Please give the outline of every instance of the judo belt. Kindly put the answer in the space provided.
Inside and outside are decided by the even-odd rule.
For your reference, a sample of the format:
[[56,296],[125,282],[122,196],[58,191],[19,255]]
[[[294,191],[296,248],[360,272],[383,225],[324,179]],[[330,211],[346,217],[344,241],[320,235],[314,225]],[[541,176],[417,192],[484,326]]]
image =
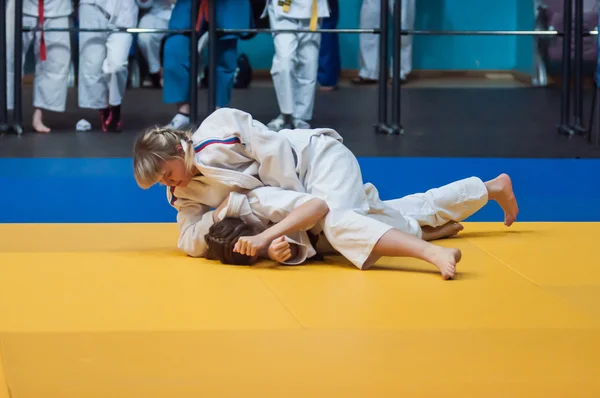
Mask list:
[[203,20],[208,23],[209,22],[208,7],[208,1],[210,0],[201,0],[200,7],[198,15],[195,29],[197,30],[195,31],[200,31],[200,26]]
[[[46,59],[46,47],[44,35],[44,31],[41,31],[40,36],[40,60],[45,61]],[[44,0],[38,0],[38,10],[39,24],[42,29],[44,26]]]
[[[314,32],[317,28],[318,16],[318,0],[312,0],[312,8],[310,21],[309,30]],[[282,7],[283,12],[288,13],[290,10],[292,0],[279,0],[278,5]]]

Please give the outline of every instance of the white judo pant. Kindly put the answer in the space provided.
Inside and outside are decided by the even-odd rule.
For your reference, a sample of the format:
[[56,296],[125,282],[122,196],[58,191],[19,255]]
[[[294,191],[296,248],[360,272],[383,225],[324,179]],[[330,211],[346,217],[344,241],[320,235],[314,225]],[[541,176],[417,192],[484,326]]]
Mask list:
[[371,253],[377,243],[385,233],[394,228],[411,235],[421,238],[422,234],[421,226],[439,227],[451,221],[460,222],[475,213],[488,203],[488,193],[483,181],[475,177],[471,177],[420,193],[393,200],[381,202],[375,189],[370,199],[373,203],[375,211],[367,216],[362,215],[352,211],[333,211],[332,220],[325,224],[324,234],[327,239],[319,239],[316,249],[318,253],[340,253],[360,269],[366,269],[376,263],[379,257],[371,257]]
[[[327,135],[317,135],[312,137],[309,145],[301,157],[301,171],[299,175],[306,192],[325,201],[330,209],[327,215],[312,229],[312,233],[323,233],[333,248],[360,268],[364,265],[377,241],[389,230],[391,226],[368,216],[375,208],[378,213],[383,206],[377,196],[375,201],[373,193],[369,194],[365,190],[359,164],[353,153],[342,143]],[[390,208],[386,208],[387,214],[394,214],[389,219],[394,221],[394,226],[404,231],[411,229],[420,234],[420,228],[416,221],[407,219]],[[286,130],[281,134],[287,134]]]
[[[22,39],[22,66],[25,62],[25,57],[32,43],[35,42],[34,51],[36,61],[33,100],[33,107],[58,112],[65,112],[69,73],[71,60],[70,37],[68,32],[45,32],[44,37],[46,48],[46,60],[42,61],[39,57],[41,32],[24,32]],[[7,19],[6,23],[7,47],[6,55],[7,63],[7,100],[9,109],[14,109],[14,1],[9,1],[7,8]],[[69,17],[63,17],[45,18],[44,28],[69,28]],[[39,22],[37,17],[23,15],[23,28],[35,28]]]
[[422,238],[421,226],[426,225],[434,227],[440,226],[450,221],[461,221],[480,209],[488,201],[487,190],[483,182],[477,178],[463,180],[420,194],[385,202],[381,201],[377,190],[371,185],[365,189],[359,164],[352,152],[340,142],[327,135],[312,136],[309,145],[301,158],[302,167],[299,176],[307,193],[326,201],[330,209],[329,214],[314,227],[312,233],[323,233],[332,248],[341,254],[359,268],[366,269],[378,259],[370,257],[374,247],[384,234],[393,228],[414,236]]
[[[363,185],[362,175],[358,161],[352,152],[341,142],[327,135],[317,135],[310,137],[310,142],[301,155],[300,160],[301,164],[299,177],[307,192],[327,202],[330,209],[356,211],[362,214],[368,214],[370,208],[369,199]],[[296,130],[284,130],[279,133],[285,136],[289,135],[291,141]]]
[[[359,38],[360,64],[359,76],[366,79],[378,79],[379,75],[379,34],[361,34]],[[381,0],[363,0],[360,15],[360,29],[375,29],[380,27]],[[412,36],[401,36],[401,67],[400,78],[405,79],[408,74],[412,71]],[[402,29],[413,29],[415,18],[415,0],[396,0],[401,2],[401,23]],[[393,4],[394,0],[389,0],[390,12],[393,12]]]
[[[106,109],[108,105],[115,106],[121,105],[127,85],[129,52],[132,42],[132,35],[128,33],[86,32],[81,32],[79,38],[79,50],[80,54],[79,67],[79,78],[78,103],[81,108],[100,109]],[[101,9],[94,5],[86,4],[79,4],[79,19],[81,28],[110,28],[107,16]]]
[[[140,52],[148,64],[149,71],[151,74],[155,74],[159,72],[161,67],[161,61],[160,57],[161,43],[166,34],[167,33],[144,33],[138,35],[137,42]],[[140,20],[138,26],[139,28],[150,29],[168,29],[169,19],[161,18],[160,16],[150,13],[146,13]]]
[[[290,115],[294,118],[307,121],[312,120],[317,79],[320,42],[320,35],[315,33],[273,33],[275,52],[272,64],[271,73],[281,114]],[[270,2],[268,8],[271,29],[309,29],[310,19],[294,19],[277,16]]]

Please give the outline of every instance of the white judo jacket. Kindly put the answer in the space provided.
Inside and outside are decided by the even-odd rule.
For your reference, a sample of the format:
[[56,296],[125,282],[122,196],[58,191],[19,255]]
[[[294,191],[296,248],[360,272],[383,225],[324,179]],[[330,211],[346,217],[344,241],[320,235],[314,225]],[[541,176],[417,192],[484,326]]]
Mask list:
[[138,23],[139,8],[135,0],[80,0],[80,4],[86,4],[95,5],[103,11],[109,21],[109,26],[132,28],[136,27]]
[[[268,14],[268,9],[271,4],[274,9],[276,15],[294,19],[310,19],[312,15],[313,1],[317,2],[317,18],[326,18],[330,16],[330,12],[328,2],[328,0],[288,0],[289,2],[289,9],[286,13],[283,6],[279,4],[281,0],[267,0],[266,5],[260,18],[265,18]],[[286,1],[282,2],[286,4]]]
[[[250,191],[247,195],[235,192],[230,193],[228,204],[219,214],[218,219],[222,220],[227,217],[240,218],[246,223],[255,227],[262,232],[272,225],[281,221],[297,207],[315,197],[309,194],[285,190],[274,187],[263,187]],[[285,238],[289,243],[297,245],[298,250],[295,256],[287,260],[283,264],[294,265],[301,264],[316,254],[316,249],[312,245],[307,233],[303,230],[288,234]]]
[[170,0],[148,0],[144,1],[140,0],[135,0],[136,3],[140,10],[144,10],[149,12],[149,14],[153,15],[159,18],[169,20],[174,4],[174,2]]
[[[42,1],[44,17],[47,18],[65,17],[71,15],[73,11],[72,0],[44,0]],[[37,0],[23,0],[23,15],[35,17],[39,17],[39,12],[40,2]]]
[[[167,187],[167,200],[178,211],[177,220],[180,231],[178,247],[190,256],[201,257],[207,252],[204,237],[213,223],[213,209],[219,206],[231,192],[245,192],[263,186],[271,186],[298,192],[306,192],[302,179],[309,167],[307,159],[309,154],[311,137],[319,135],[328,135],[342,142],[342,137],[332,129],[291,130],[274,132],[245,112],[230,108],[221,108],[206,118],[192,137],[195,154],[195,163],[202,175],[194,178],[187,187]],[[182,146],[186,148],[186,143],[182,141]]]

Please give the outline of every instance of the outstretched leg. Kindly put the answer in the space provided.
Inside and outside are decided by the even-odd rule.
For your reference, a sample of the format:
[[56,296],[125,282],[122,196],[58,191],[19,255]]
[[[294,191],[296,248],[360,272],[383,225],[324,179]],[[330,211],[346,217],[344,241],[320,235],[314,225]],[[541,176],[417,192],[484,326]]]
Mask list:
[[420,226],[441,227],[450,222],[460,222],[474,214],[487,204],[489,200],[494,200],[501,206],[505,214],[505,223],[508,227],[515,221],[518,213],[518,208],[510,177],[504,173],[486,183],[476,177],[467,178],[436,188],[431,189],[424,193],[418,193],[398,199],[384,201],[385,205],[399,212],[404,216],[417,220]]
[[504,224],[508,226],[512,225],[516,220],[519,210],[517,201],[513,190],[511,178],[506,174],[502,174],[492,180],[485,182],[485,184],[488,194],[489,199],[497,202],[504,212],[505,217]]
[[438,268],[445,280],[451,278],[456,270],[456,264],[461,260],[461,252],[456,249],[450,249],[436,246],[418,237],[392,227],[371,217],[364,216],[352,211],[340,211],[335,209],[330,211],[321,222],[325,236],[333,248],[349,260],[360,269],[367,269],[383,256],[396,257],[414,257],[430,263]]
[[436,266],[440,271],[444,279],[449,279],[453,277],[456,271],[456,264],[461,260],[462,254],[459,249],[447,248],[437,246],[418,238],[395,229],[389,229],[379,240],[374,247],[370,257],[379,257],[383,256],[394,257],[414,257],[430,263]]

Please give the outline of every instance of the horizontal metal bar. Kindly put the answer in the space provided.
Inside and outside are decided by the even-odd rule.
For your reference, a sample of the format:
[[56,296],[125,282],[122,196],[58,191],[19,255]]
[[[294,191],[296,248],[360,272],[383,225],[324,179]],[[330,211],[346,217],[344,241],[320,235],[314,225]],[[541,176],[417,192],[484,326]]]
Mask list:
[[255,28],[257,29],[217,29],[217,33],[322,33],[365,34],[380,34],[381,30],[379,29],[316,29],[314,32],[309,29],[261,29]]
[[28,28],[24,27],[23,32],[93,32],[123,33],[191,33],[193,29],[172,29],[174,30],[166,29],[142,28],[111,28],[107,29],[93,28],[42,28]]
[[[522,36],[562,36],[564,32],[554,31],[483,31],[479,30],[467,31],[442,31],[420,30],[402,30],[401,35],[464,36],[509,36],[513,35]],[[118,27],[109,29],[91,28],[28,28],[24,27],[22,32],[97,32],[120,33],[136,33],[140,34],[149,33],[191,33],[193,29],[174,29],[134,28],[122,28]],[[217,29],[217,33],[320,33],[350,33],[359,34],[363,33],[372,34],[381,34],[380,29],[317,29],[315,32],[308,29]],[[598,35],[598,30],[594,30],[584,32],[584,36]]]
[[[402,30],[400,35],[425,35],[454,36],[484,36],[488,35],[507,36],[515,35],[522,36],[560,36],[564,33],[554,30],[550,31],[538,31],[534,30],[526,31],[483,31],[479,30],[467,31],[437,31],[423,30],[419,31],[415,30]],[[598,35],[598,30],[583,32],[584,36],[589,35]]]
[[[24,32],[98,32],[121,33],[191,33],[192,29],[177,29],[173,30],[167,29],[141,28],[111,28],[107,29],[93,28],[27,28],[23,27]],[[275,30],[271,29],[218,29],[216,33],[297,33],[301,32],[314,33],[364,33],[379,34],[381,29],[320,29],[313,31],[306,29],[279,29]]]
[[[524,30],[520,31],[489,31],[481,30],[459,31],[444,31],[422,30],[402,30],[400,35],[428,35],[451,36],[485,36],[489,35],[498,36],[509,36],[513,35],[524,36],[562,36],[563,32],[553,30],[549,31]],[[314,32],[307,29],[216,29],[220,33],[287,33]],[[314,33],[360,33],[381,34],[380,29],[316,29]],[[584,32],[584,36],[595,35],[599,34],[597,30]]]

